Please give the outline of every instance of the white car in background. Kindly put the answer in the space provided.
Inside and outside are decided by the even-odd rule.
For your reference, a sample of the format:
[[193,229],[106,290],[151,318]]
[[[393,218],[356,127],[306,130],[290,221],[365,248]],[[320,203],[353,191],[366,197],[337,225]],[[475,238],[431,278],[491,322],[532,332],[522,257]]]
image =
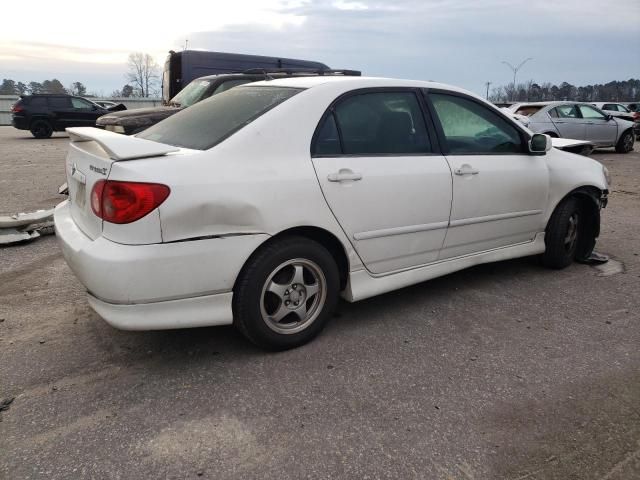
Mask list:
[[619,118],[630,121],[635,121],[640,118],[640,114],[637,114],[628,109],[625,105],[619,103],[607,102],[596,102],[591,104],[600,109],[605,113],[613,116]]
[[513,113],[529,117],[528,128],[534,132],[546,134],[555,137],[579,140],[585,140],[591,142],[599,148],[614,147],[618,153],[627,153],[632,151],[635,139],[633,122],[614,117],[587,103],[568,102],[540,102],[518,103],[508,107]]
[[634,131],[637,138],[640,138],[640,112],[634,111],[620,103],[612,103],[598,102],[592,104],[601,109],[605,113],[624,120],[634,122]]
[[301,345],[318,334],[330,318],[340,295],[348,301],[357,301],[478,264],[538,254],[549,268],[565,268],[575,259],[587,259],[594,247],[609,187],[606,169],[595,160],[552,149],[549,136],[532,133],[483,99],[452,86],[420,81],[352,77],[309,77],[266,81],[240,86],[202,101],[132,137],[88,127],[67,129],[72,143],[66,163],[70,198],[55,210],[56,231],[68,264],[87,289],[90,305],[109,323],[121,329],[143,330],[235,324],[250,340],[266,348],[281,349]]

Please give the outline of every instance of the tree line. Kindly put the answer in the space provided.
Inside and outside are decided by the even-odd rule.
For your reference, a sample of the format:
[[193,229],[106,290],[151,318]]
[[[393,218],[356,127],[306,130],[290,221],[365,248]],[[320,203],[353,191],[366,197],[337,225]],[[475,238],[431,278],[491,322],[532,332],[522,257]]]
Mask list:
[[612,81],[605,84],[597,84],[582,86],[575,86],[567,82],[563,82],[559,85],[555,85],[549,82],[538,84],[532,80],[517,84],[514,89],[513,83],[504,86],[494,87],[488,99],[494,102],[523,101],[531,102],[536,101],[572,101],[595,102],[601,101],[628,102],[638,101],[640,95],[640,79],[631,79],[620,81]]
[[[136,52],[129,55],[127,63],[127,72],[125,76],[127,82],[122,88],[111,93],[110,97],[154,97],[159,96],[159,66],[151,55],[140,52]],[[88,91],[84,84],[80,82],[74,82],[66,88],[57,78],[41,82],[31,81],[27,83],[10,79],[3,79],[0,85],[0,95],[48,94],[66,94],[90,97],[103,96]]]
[[[54,78],[50,80],[45,80],[42,82],[31,81],[26,83],[19,81],[17,82],[12,79],[3,79],[0,85],[0,95],[12,95],[49,94],[66,94],[87,97],[94,97],[103,96],[93,92],[89,92],[86,86],[81,82],[73,82],[66,88],[59,80]],[[115,91],[110,95],[113,97],[133,97],[138,96],[133,86],[127,84],[120,90]]]

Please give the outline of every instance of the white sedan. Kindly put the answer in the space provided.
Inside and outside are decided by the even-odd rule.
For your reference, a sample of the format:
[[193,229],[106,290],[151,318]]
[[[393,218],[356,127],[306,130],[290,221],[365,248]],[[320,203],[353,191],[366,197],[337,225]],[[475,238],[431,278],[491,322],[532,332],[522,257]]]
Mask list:
[[71,143],[66,165],[70,198],[55,210],[55,226],[66,260],[87,290],[90,304],[107,322],[120,329],[143,330],[234,324],[252,341],[266,348],[281,349],[301,345],[317,335],[331,317],[339,296],[353,302],[482,263],[540,254],[547,267],[562,268],[591,254],[599,233],[600,210],[605,204],[608,190],[607,171],[599,162],[552,148],[549,136],[536,134],[480,98],[457,88],[429,82],[373,78],[320,76],[266,81],[239,87],[196,104],[131,138],[95,128],[69,128]]

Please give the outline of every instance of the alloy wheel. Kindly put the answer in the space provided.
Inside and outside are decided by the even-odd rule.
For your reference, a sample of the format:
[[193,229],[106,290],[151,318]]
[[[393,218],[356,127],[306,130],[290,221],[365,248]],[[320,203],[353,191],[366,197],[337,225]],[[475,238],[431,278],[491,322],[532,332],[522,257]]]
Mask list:
[[264,284],[260,299],[260,308],[263,320],[269,328],[280,334],[293,334],[305,329],[314,322],[321,312],[325,302],[327,293],[327,282],[324,274],[318,265],[309,260],[299,258],[286,261],[274,269]]
[[564,240],[565,248],[567,252],[574,252],[577,244],[578,234],[579,216],[577,212],[574,212],[569,218],[569,223],[566,235]]

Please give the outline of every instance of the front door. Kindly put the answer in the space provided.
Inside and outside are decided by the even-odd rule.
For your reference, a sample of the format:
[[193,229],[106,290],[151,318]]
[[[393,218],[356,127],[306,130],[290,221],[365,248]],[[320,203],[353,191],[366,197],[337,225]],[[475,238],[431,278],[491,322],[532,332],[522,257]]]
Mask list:
[[331,210],[366,267],[371,273],[380,274],[436,261],[444,240],[449,219],[452,191],[451,171],[444,157],[439,153],[434,153],[420,102],[419,91],[411,89],[368,89],[362,93],[357,91],[339,101],[327,111],[318,128],[312,149],[312,160],[323,193]]
[[543,214],[548,196],[549,182],[547,165],[544,156],[528,155],[527,138],[523,131],[490,107],[469,96],[443,91],[430,90],[428,94],[447,160],[453,173],[453,196],[450,224],[440,257],[442,259],[477,253],[532,240],[538,232],[544,231]]
[[599,145],[608,146],[615,145],[617,137],[617,125],[616,121],[612,119],[608,119],[606,115],[597,109],[587,105],[581,105],[579,106],[585,127],[585,140],[588,140]]
[[68,126],[95,126],[97,118],[107,113],[107,112],[91,102],[79,97],[71,97],[71,108],[66,113]]

